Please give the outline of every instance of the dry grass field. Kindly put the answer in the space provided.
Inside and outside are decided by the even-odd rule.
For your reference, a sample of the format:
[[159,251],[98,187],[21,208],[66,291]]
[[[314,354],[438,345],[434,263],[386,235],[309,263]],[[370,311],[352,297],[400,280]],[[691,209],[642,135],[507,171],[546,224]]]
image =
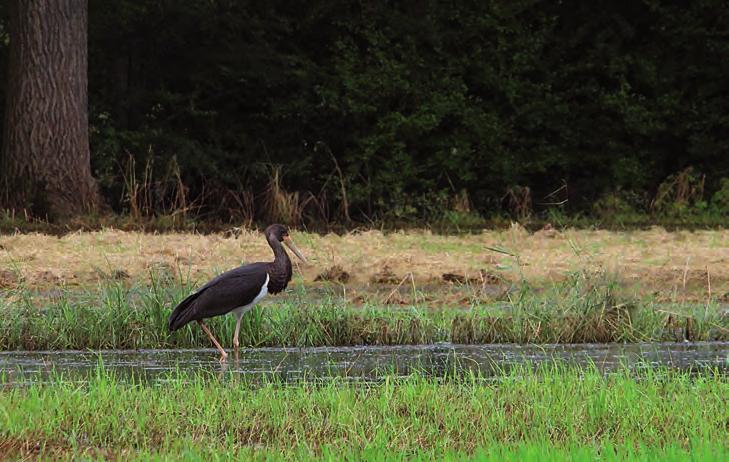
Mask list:
[[[455,285],[497,285],[524,280],[535,286],[561,281],[575,271],[605,271],[627,287],[667,300],[692,300],[721,299],[729,290],[729,231],[687,231],[667,232],[661,228],[621,232],[585,230],[546,230],[530,233],[516,224],[511,229],[456,236],[439,235],[426,231],[383,233],[379,231],[352,232],[344,235],[295,232],[292,236],[309,260],[309,265],[294,264],[299,275],[293,283],[316,287],[321,284],[343,287],[356,298],[372,293],[388,293],[393,286],[411,287],[430,292],[446,292]],[[90,286],[108,278],[139,281],[148,279],[151,271],[162,268],[200,283],[215,274],[245,262],[267,260],[272,257],[262,234],[252,229],[233,234],[147,234],[106,229],[98,232],[78,232],[59,237],[41,234],[0,235],[0,288],[12,288],[21,284],[28,288],[42,290],[58,286]],[[322,279],[336,282],[322,283]]]

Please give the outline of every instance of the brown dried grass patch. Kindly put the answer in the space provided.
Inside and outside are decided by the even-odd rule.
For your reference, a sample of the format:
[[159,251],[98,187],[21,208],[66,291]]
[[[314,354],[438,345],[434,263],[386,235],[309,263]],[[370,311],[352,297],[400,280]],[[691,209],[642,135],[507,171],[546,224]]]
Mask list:
[[[515,224],[511,229],[458,236],[443,236],[424,231],[399,232],[387,234],[377,231],[354,232],[342,235],[330,234],[293,233],[294,239],[311,262],[307,267],[294,263],[306,284],[331,267],[351,268],[348,284],[365,292],[373,283],[398,284],[404,275],[412,274],[412,283],[418,287],[431,285],[447,272],[475,280],[479,274],[516,282],[523,278],[533,283],[560,281],[576,269],[611,271],[628,283],[637,283],[647,291],[673,291],[687,297],[702,298],[710,291],[716,295],[729,292],[729,231],[668,232],[660,228],[639,231],[619,232],[568,229],[554,234],[530,233]],[[148,234],[107,229],[102,231],[72,233],[59,238],[41,234],[0,235],[0,267],[24,278],[26,286],[80,285],[95,284],[102,274],[111,275],[117,273],[122,279],[145,280],[151,271],[162,270],[175,274],[189,274],[192,279],[201,282],[213,274],[247,262],[271,260],[270,250],[259,232],[242,228],[237,236],[222,233],[206,235],[178,233]],[[491,251],[488,247],[506,249],[519,258]]]

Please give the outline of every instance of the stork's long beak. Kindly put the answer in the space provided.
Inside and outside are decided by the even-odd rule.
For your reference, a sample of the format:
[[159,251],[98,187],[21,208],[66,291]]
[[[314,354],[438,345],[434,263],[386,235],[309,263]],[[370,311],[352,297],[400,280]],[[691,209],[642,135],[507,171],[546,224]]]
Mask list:
[[289,236],[284,236],[284,242],[291,251],[303,262],[308,264],[308,262],[304,256],[301,253]]

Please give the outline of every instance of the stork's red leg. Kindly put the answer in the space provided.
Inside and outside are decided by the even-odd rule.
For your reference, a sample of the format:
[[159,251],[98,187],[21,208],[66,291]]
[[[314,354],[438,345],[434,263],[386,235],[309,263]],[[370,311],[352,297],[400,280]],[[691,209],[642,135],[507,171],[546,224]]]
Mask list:
[[217,340],[213,335],[209,328],[204,323],[201,319],[197,321],[206,334],[207,334],[215,346],[221,354],[220,360],[221,364],[227,360],[227,354]]

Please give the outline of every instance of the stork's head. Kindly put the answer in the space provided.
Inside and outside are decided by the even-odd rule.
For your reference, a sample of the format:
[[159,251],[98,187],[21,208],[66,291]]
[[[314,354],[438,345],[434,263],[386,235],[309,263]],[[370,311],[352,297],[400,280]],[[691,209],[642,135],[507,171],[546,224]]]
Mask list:
[[264,232],[268,240],[274,240],[279,242],[283,242],[286,236],[290,235],[288,229],[286,226],[279,224],[271,224],[266,228]]
[[286,226],[279,224],[271,224],[266,228],[264,232],[268,241],[271,242],[282,242],[300,259],[305,263],[307,263],[307,261],[290,238],[288,229]]

